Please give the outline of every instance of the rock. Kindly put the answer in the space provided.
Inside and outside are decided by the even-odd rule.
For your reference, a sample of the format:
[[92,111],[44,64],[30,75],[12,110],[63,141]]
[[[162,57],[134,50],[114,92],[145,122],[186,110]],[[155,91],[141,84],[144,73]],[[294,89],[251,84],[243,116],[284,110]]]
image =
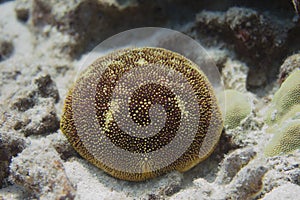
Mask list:
[[17,109],[19,111],[25,111],[31,108],[37,104],[38,104],[39,98],[53,98],[54,102],[58,102],[59,98],[59,95],[58,90],[55,83],[51,78],[49,74],[43,74],[36,76],[38,77],[34,79],[33,83],[30,83],[25,87],[20,90],[15,94],[14,93],[13,99],[11,104],[13,109]]
[[290,20],[283,24],[273,16],[262,13],[252,9],[239,7],[232,7],[224,12],[202,11],[197,14],[195,28],[203,35],[208,34],[216,39],[214,40],[224,41],[231,48],[235,50],[236,54],[249,64],[249,71],[247,79],[247,87],[260,87],[265,85],[268,79],[273,78],[277,72],[275,67],[281,60],[282,51],[286,51],[288,32],[294,25]]
[[54,81],[52,80],[50,75],[48,74],[44,75],[42,75],[37,78],[34,80],[34,84],[36,84],[37,88],[37,90],[40,96],[44,98],[50,97],[54,99],[56,104],[58,102],[59,98],[58,90]]
[[47,99],[43,99],[39,100],[39,104],[37,105],[32,109],[28,110],[24,113],[27,118],[28,120],[29,118],[29,123],[25,125],[25,126],[21,128],[21,132],[23,132],[25,136],[34,135],[39,135],[46,134],[54,132],[59,129],[59,120],[57,116],[53,101],[51,99],[45,98]]
[[26,144],[25,140],[21,135],[14,131],[7,132],[3,130],[0,129],[0,189],[4,184],[5,186],[7,181],[6,177],[7,178],[9,174],[9,167],[12,157],[17,155],[19,153],[25,148]]
[[300,155],[300,150],[297,150],[292,153],[288,155],[284,155],[271,157],[267,158],[268,166],[271,167],[264,177],[264,188],[266,192],[269,192],[275,188],[282,185],[287,184],[287,180],[288,181],[292,183],[297,184],[299,183],[300,169],[299,171]]
[[246,84],[247,74],[249,70],[246,65],[247,64],[237,61],[238,60],[227,59],[227,60],[224,64],[224,66],[221,72],[222,80],[223,80],[225,89],[233,89],[242,92],[246,92]]
[[147,24],[156,25],[163,24],[165,15],[160,7],[152,2],[144,1],[119,1],[103,0],[99,1],[81,0],[77,1],[39,0],[17,0],[16,9],[18,19],[26,20],[29,14],[28,27],[36,34],[41,36],[39,43],[40,49],[49,49],[54,57],[62,57],[67,56],[74,57],[93,46],[108,37],[119,32],[127,29],[130,27],[144,26]]
[[267,168],[264,163],[259,163],[255,162],[257,163],[252,163],[241,169],[229,185],[226,186],[226,195],[225,199],[248,199],[253,197],[261,190],[263,186],[262,181],[264,174],[268,171]]
[[22,21],[25,22],[28,20],[31,6],[32,2],[31,0],[17,0],[15,4],[15,10],[17,18]]
[[31,145],[25,149],[23,151],[19,156],[13,159],[10,167],[11,173],[10,177],[13,182],[23,187],[32,193],[32,197],[42,199],[74,199],[76,193],[74,188],[70,182],[65,172],[63,162],[56,151],[49,145],[49,141],[45,140],[40,140],[38,141],[32,141]]
[[0,62],[10,57],[13,52],[14,48],[14,46],[11,40],[7,38],[2,36],[1,34],[0,36]]
[[16,185],[10,185],[10,186],[0,189],[0,199],[3,200],[20,199],[29,199],[30,197],[30,196],[27,191],[23,188]]
[[204,195],[200,190],[194,188],[190,188],[185,190],[184,190],[174,195],[169,199],[172,200],[198,200],[200,199],[205,200],[209,200],[210,198]]
[[[80,196],[75,197],[81,199],[87,199],[83,195],[87,194],[89,198],[90,196],[97,195],[103,199],[107,198],[110,199],[162,199],[166,198],[175,194],[182,188],[183,182],[183,177],[181,173],[177,172],[172,172],[163,176],[143,182],[130,182],[117,179],[109,175],[103,171],[90,164],[86,161],[75,157],[76,158],[69,159],[65,164],[66,172],[69,179],[73,185],[77,188],[77,192]],[[100,188],[96,190],[94,188]]]
[[220,169],[218,173],[217,179],[215,181],[216,183],[221,184],[229,184],[239,171],[251,161],[256,155],[256,153],[253,148],[249,147],[248,148],[240,149],[236,149],[238,150],[234,151],[227,156],[225,158],[221,164]]
[[274,200],[291,199],[296,199],[299,197],[300,193],[300,186],[294,184],[288,183],[290,184],[283,185],[274,189],[270,193],[266,194],[262,200]]
[[211,196],[215,193],[218,188],[217,189],[213,183],[206,182],[208,181],[204,180],[206,179],[200,178],[193,181],[193,182],[195,186],[201,190],[204,195]]
[[176,193],[180,191],[181,187],[180,184],[176,183],[171,183],[171,184],[167,186],[164,190],[165,195],[167,196],[171,196]]
[[298,165],[298,168],[290,170],[289,174],[288,172],[289,178],[290,179],[292,183],[299,185],[300,185],[300,173],[299,164],[296,165],[296,166]]
[[72,157],[78,157],[78,154],[73,148],[70,144],[67,139],[60,130],[56,133],[54,133],[47,136],[46,138],[50,140],[51,144],[56,150],[60,155],[60,156],[63,160],[67,160]]
[[[212,58],[219,70],[221,72],[225,66],[225,64],[229,58],[230,56],[230,52],[228,52],[228,51],[217,48],[209,48],[208,50],[207,48],[208,56],[209,54],[210,58]],[[225,78],[224,76],[223,78]]]
[[[66,173],[68,176],[70,181],[76,188],[77,194],[76,198],[81,199],[92,199],[96,197],[100,199],[122,199],[127,200],[131,199],[127,197],[123,194],[115,190],[109,185],[102,182],[106,180],[104,180],[97,178],[97,174],[92,173],[83,165],[73,160],[74,161],[67,162],[65,165],[66,169]],[[115,183],[115,187],[119,187],[116,181]],[[99,170],[98,173],[102,173]],[[96,190],[94,189],[97,188]]]
[[282,84],[285,80],[294,70],[299,69],[300,69],[300,55],[299,53],[297,54],[292,55],[285,59],[284,63],[280,66],[279,79],[279,83]]
[[158,195],[159,196],[163,196],[163,197],[167,196],[171,196],[176,193],[180,191],[182,187],[183,182],[183,178],[182,174],[181,174],[177,172],[172,172],[168,174],[167,173],[166,177],[165,177],[167,181],[161,189]]
[[59,99],[59,96],[57,88],[55,84],[52,80],[49,74],[44,75],[39,74],[32,82],[34,84],[27,83],[27,85],[21,89],[12,94],[10,98],[11,108],[19,111],[14,115],[18,115],[18,119],[13,127],[15,130],[19,130],[26,135],[24,136],[45,134],[56,131],[59,127],[59,120],[56,113],[55,104]]

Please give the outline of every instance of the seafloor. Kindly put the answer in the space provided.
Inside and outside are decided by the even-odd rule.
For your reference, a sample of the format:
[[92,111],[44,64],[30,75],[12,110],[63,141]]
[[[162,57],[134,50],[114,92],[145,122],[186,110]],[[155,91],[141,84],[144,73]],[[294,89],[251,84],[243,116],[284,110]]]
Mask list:
[[[175,0],[73,0],[69,1],[51,0],[24,0],[6,1],[0,0],[0,199],[143,199],[147,200],[170,199],[178,200],[197,199],[263,199],[267,200],[300,199],[300,135],[299,131],[294,135],[292,151],[266,156],[265,147],[276,132],[283,132],[280,125],[269,131],[265,118],[272,103],[273,96],[292,71],[300,68],[300,24],[298,15],[292,1],[284,0],[263,1],[243,0],[217,0],[213,1]],[[82,62],[91,49],[110,36],[129,29],[148,26],[169,28],[186,34],[201,43],[215,62],[219,70],[226,89],[233,89],[245,95],[251,103],[251,112],[234,127],[226,126],[223,131],[220,142],[210,157],[185,173],[174,172],[143,182],[133,182],[123,181],[110,176],[86,161],[74,150],[60,130],[59,126],[64,100],[68,90],[73,83]],[[300,105],[299,81],[293,88],[292,98]],[[299,124],[299,114],[292,117]],[[290,146],[286,139],[281,145]]]

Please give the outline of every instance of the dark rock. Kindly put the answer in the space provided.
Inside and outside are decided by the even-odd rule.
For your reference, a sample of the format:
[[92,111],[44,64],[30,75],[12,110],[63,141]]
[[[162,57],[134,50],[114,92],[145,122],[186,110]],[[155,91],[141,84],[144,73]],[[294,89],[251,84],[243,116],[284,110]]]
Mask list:
[[279,79],[278,81],[280,84],[284,82],[287,77],[296,69],[300,69],[300,55],[299,53],[288,57],[281,66],[280,68]]
[[54,132],[59,129],[59,120],[57,116],[55,108],[54,103],[52,99],[46,98],[47,99],[43,99],[39,100],[39,104],[34,107],[34,108],[27,111],[26,111],[25,115],[27,115],[30,120],[30,121],[21,131],[26,135],[24,136],[34,135],[38,135],[50,133]]
[[8,175],[9,175],[9,167],[12,157],[15,156],[25,148],[25,140],[19,135],[15,132],[8,132],[0,130],[0,188],[4,185],[6,184]]
[[292,29],[294,25],[292,21],[287,19],[284,23],[274,16],[251,9],[247,8],[233,7],[224,12],[217,12],[203,11],[198,14],[196,20],[196,29],[200,34],[212,36],[212,40],[222,41],[226,43],[229,49],[233,49],[239,57],[249,64],[250,67],[247,79],[247,84],[248,88],[254,88],[264,86],[269,79],[275,78],[278,71],[278,63],[280,63],[284,52],[288,51],[287,45],[288,37],[288,32]]
[[13,52],[14,48],[14,46],[11,40],[10,40],[6,38],[0,37],[0,62],[10,57]]
[[47,75],[43,75],[34,80],[34,82],[37,86],[38,92],[39,93],[41,97],[45,98],[50,97],[52,97],[55,101],[57,103],[59,99],[59,95],[58,90],[55,83],[51,78],[49,74],[45,74]]
[[27,0],[17,0],[15,4],[15,10],[17,18],[22,21],[25,22],[28,20],[29,16],[31,3],[33,1]]
[[221,164],[221,165],[218,177],[216,181],[217,183],[222,184],[227,184],[231,182],[234,177],[243,167],[249,163],[251,159],[253,159],[256,154],[256,152],[252,149],[254,148],[247,148],[243,149],[239,149],[228,155]]
[[11,103],[11,108],[19,112],[17,120],[14,124],[13,128],[22,132],[27,136],[32,135],[38,135],[50,133],[54,132],[59,129],[59,119],[56,112],[55,105],[59,99],[59,95],[58,90],[55,83],[51,78],[49,74],[38,74],[33,80],[22,88],[16,91],[12,96],[10,101]]

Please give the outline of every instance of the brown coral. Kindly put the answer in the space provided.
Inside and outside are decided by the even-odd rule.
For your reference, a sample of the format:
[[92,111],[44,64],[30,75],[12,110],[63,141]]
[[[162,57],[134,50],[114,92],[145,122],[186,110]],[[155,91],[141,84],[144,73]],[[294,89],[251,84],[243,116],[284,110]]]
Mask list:
[[84,72],[71,90],[65,102],[64,112],[61,121],[61,129],[75,149],[85,158],[100,168],[117,178],[134,181],[139,181],[154,177],[171,170],[186,171],[207,157],[213,150],[219,139],[222,128],[221,114],[218,107],[210,84],[205,76],[194,63],[179,54],[160,48],[136,48],[117,51],[98,59]]

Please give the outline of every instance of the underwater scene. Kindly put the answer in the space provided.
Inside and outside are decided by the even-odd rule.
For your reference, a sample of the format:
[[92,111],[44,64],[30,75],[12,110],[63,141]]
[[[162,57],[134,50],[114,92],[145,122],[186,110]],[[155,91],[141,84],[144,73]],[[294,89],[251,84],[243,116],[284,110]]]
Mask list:
[[275,0],[271,1],[245,0],[79,0],[62,1],[56,0],[0,0],[0,200],[40,199],[45,200],[261,200],[298,200],[300,195],[300,0]]

